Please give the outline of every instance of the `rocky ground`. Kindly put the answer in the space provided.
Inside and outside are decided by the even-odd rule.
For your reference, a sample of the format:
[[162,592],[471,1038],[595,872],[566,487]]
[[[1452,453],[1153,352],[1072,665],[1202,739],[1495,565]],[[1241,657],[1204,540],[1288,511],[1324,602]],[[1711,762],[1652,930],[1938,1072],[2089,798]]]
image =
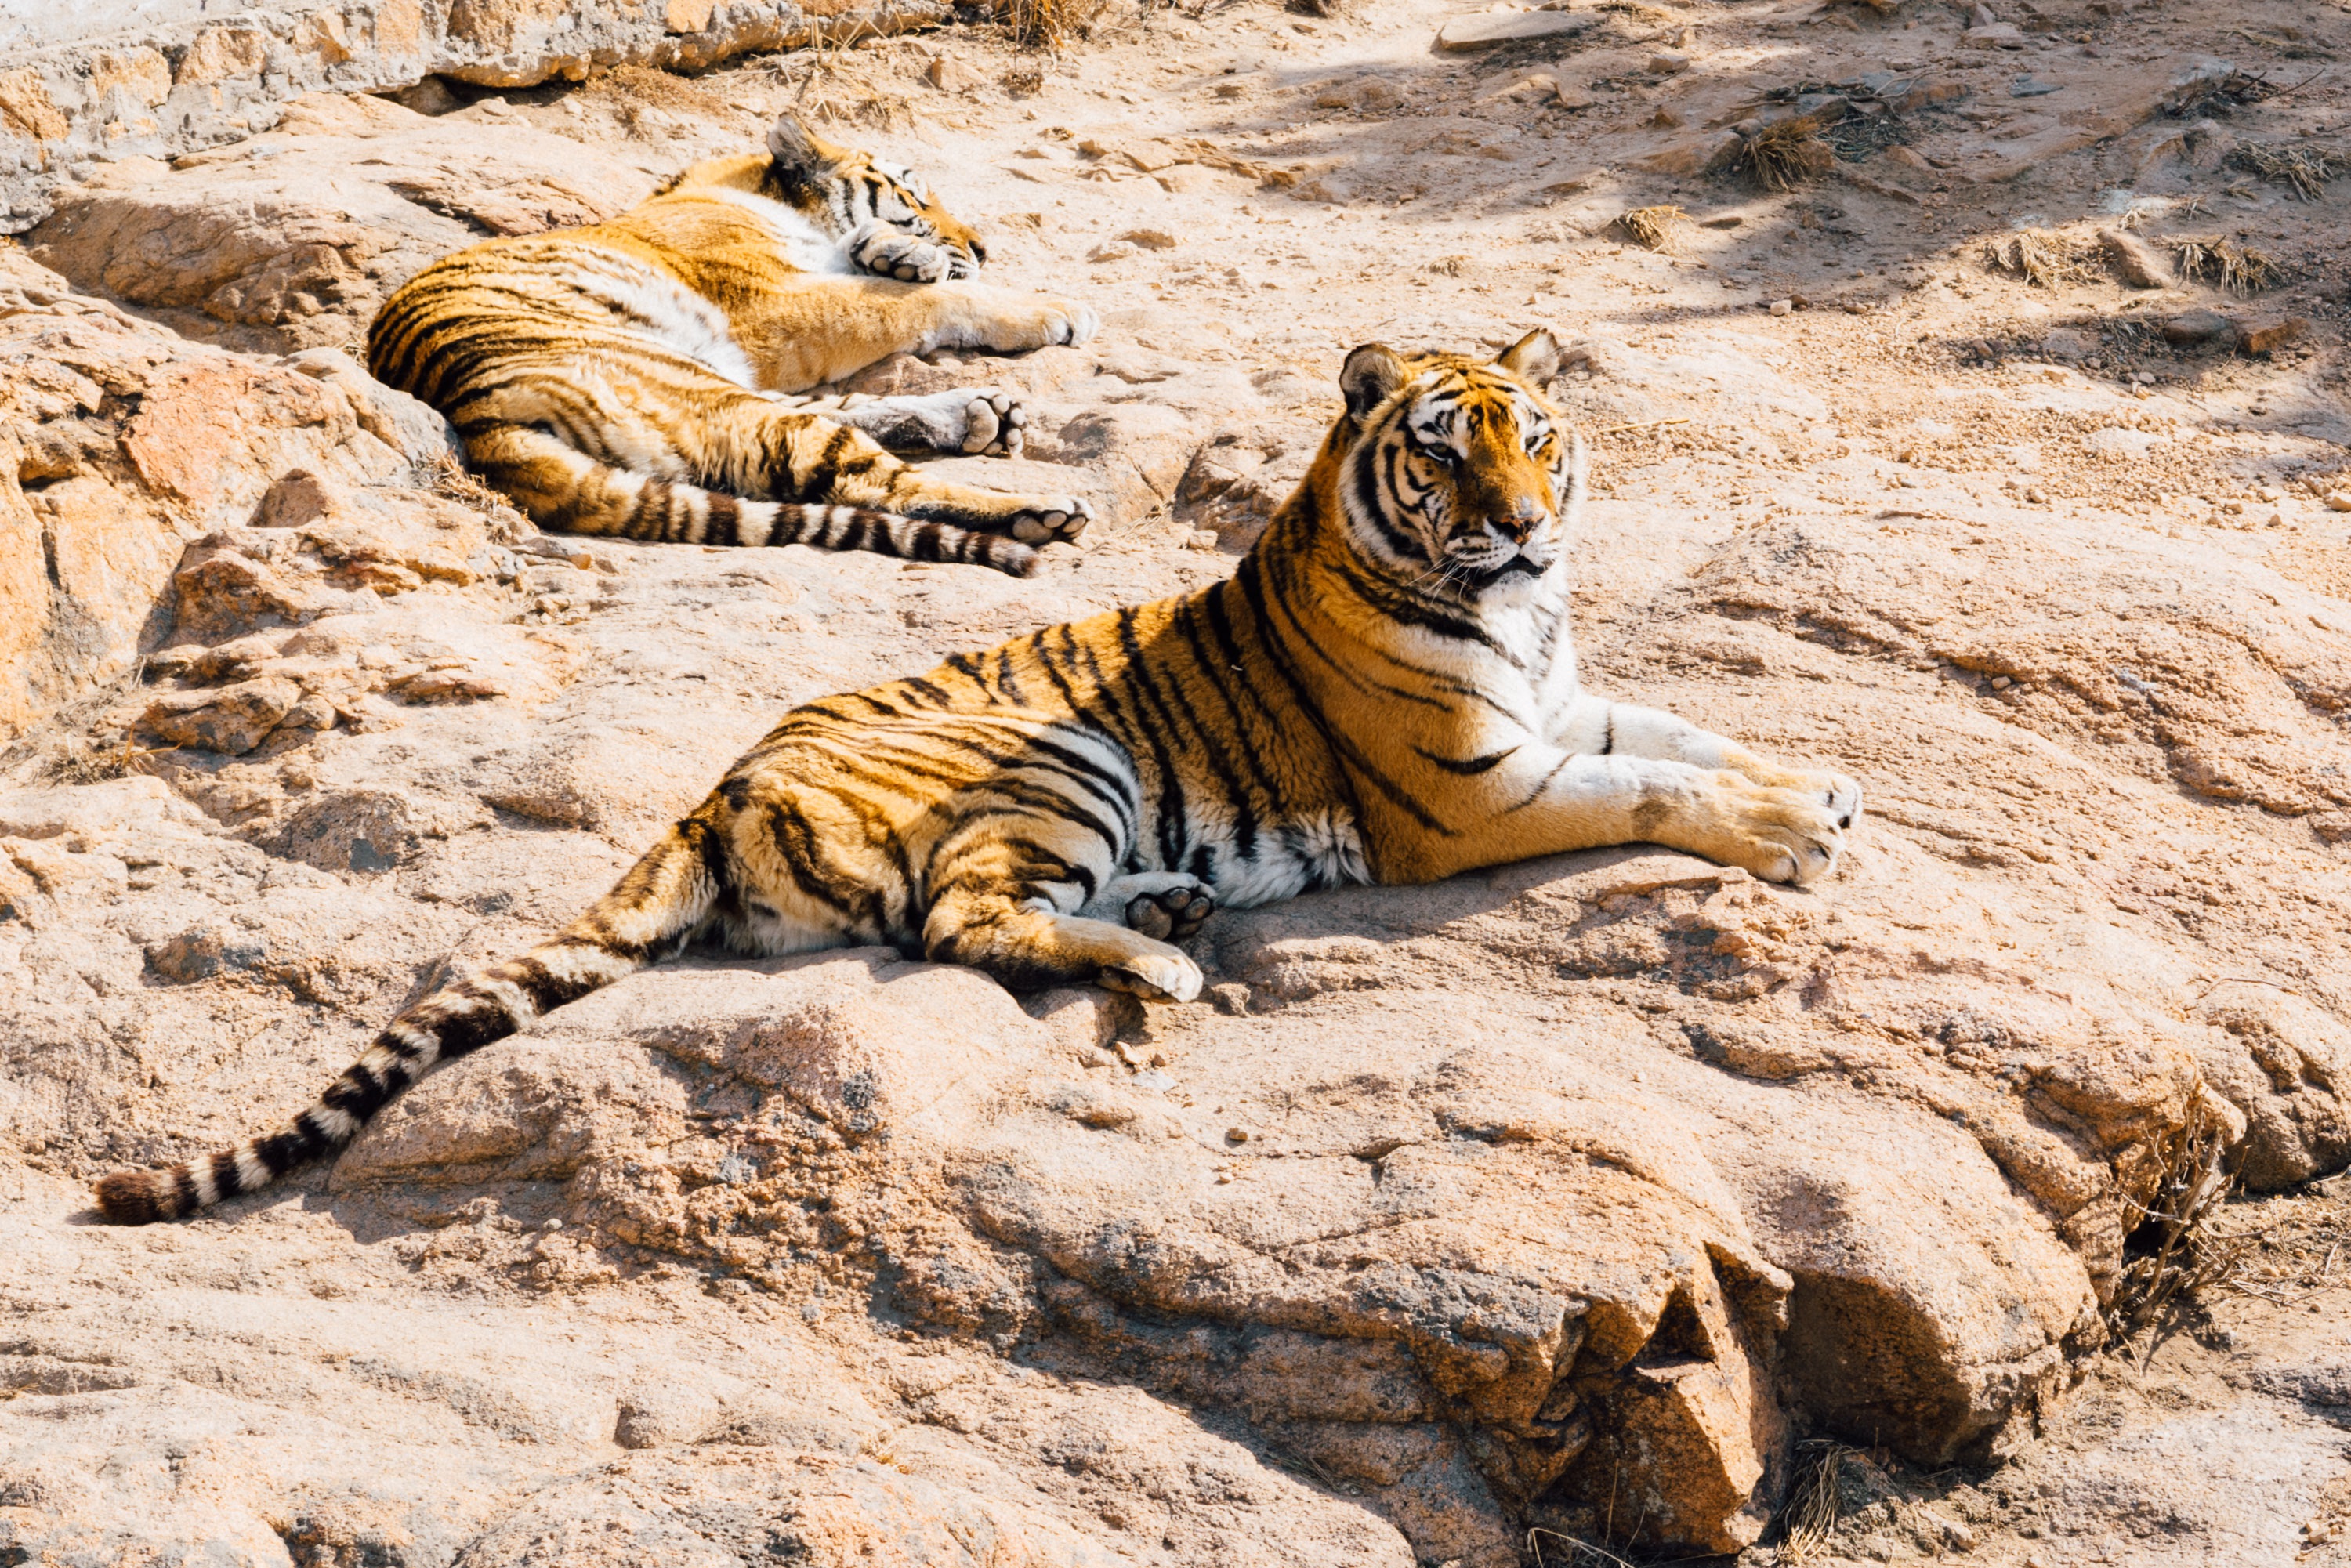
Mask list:
[[[730,63],[691,80],[626,65],[584,82],[298,97],[241,141],[52,170],[43,221],[0,254],[0,1562],[69,1563],[1594,1563],[1737,1554],[1743,1564],[1962,1556],[1997,1565],[2351,1563],[2351,1321],[2333,1174],[2351,1160],[2351,464],[2343,342],[2351,18],[2311,5],[1630,4],[1519,13],[1378,0],[1324,17],[1250,5],[1112,13],[1058,57],[972,26]],[[298,1106],[448,963],[507,951],[574,912],[789,704],[1226,571],[1302,471],[1352,344],[1496,348],[1541,321],[1576,346],[1554,393],[1594,441],[1578,627],[1597,685],[1864,779],[1872,811],[1844,873],[1807,893],[1638,847],[1216,917],[1194,945],[1212,984],[1201,1004],[1150,1010],[1088,990],[1027,998],[879,950],[653,970],[426,1081],[328,1172],[189,1225],[120,1232],[89,1223],[88,1179],[228,1138]],[[437,419],[365,378],[346,354],[387,292],[445,249],[621,210],[693,158],[747,146],[782,107],[921,168],[987,236],[997,278],[1081,296],[1108,323],[1084,350],[874,367],[865,391],[1002,384],[1031,402],[1028,455],[949,465],[1011,487],[1087,490],[1107,520],[1033,581],[852,556],[651,548],[542,537],[451,467]],[[2181,1261],[2215,1277],[2179,1312],[2150,1307]]]

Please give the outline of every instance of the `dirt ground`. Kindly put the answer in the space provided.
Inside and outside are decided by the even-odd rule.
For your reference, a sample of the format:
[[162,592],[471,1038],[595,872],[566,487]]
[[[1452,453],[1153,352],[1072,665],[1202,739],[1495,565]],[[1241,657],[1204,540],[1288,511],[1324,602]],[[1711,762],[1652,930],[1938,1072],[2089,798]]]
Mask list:
[[[2068,670],[2096,663],[2036,574],[2090,540],[2132,554],[2104,608],[2159,644],[2189,567],[2273,586],[2332,636],[2351,624],[2351,16],[2337,5],[2177,0],[1996,5],[1997,14],[1921,0],[1662,5],[1489,13],[1468,5],[1370,0],[1322,16],[1253,4],[1112,9],[1058,49],[1024,47],[991,24],[735,62],[691,80],[623,69],[584,86],[443,89],[407,100],[460,126],[520,124],[647,167],[750,144],[779,110],[920,169],[987,236],[994,278],[1081,298],[1103,314],[1112,378],[1102,492],[1114,504],[1084,552],[1056,549],[1034,589],[991,582],[938,601],[896,562],[720,570],[619,547],[588,564],[530,567],[548,580],[515,612],[628,701],[674,706],[689,695],[720,715],[700,745],[722,758],[779,695],[841,686],[914,649],[958,645],[1102,601],[1174,591],[1226,571],[1297,478],[1348,348],[1376,339],[1403,348],[1498,348],[1548,325],[1572,346],[1558,393],[1594,444],[1594,525],[1610,541],[1578,592],[1584,656],[1768,744],[1866,754],[1878,830],[1954,876],[2192,939],[2182,1006],[2224,984],[2341,998],[2351,981],[2279,909],[2322,925],[2346,902],[2341,770],[2295,725],[2340,738],[2345,698],[2268,657],[2294,707],[2251,763],[2207,740],[2210,720],[2162,714],[2144,727],[2001,646],[2011,615]],[[1951,1558],[1999,1566],[2351,1563],[2351,1197],[2339,1177],[2215,1207],[2191,1257],[2220,1260],[2203,1289],[2065,1375],[2075,1381],[1992,1467],[1928,1468],[1849,1431],[1850,1446],[1813,1443],[1817,1530],[1747,1548],[1741,1565]],[[1868,701],[1759,720],[1720,694],[1761,667],[1730,632],[1655,661],[1641,640],[1677,591],[1712,591],[1714,562],[1748,570],[1708,612],[1733,626],[1782,613],[1772,587],[1811,570],[1790,523],[1863,518],[1890,572],[1948,595],[1961,653],[1921,634],[1881,660],[1904,705],[1876,730]],[[337,964],[381,941],[399,956],[334,993],[300,1051],[334,1065],[443,949],[489,950],[624,865],[643,821],[582,810],[555,834],[508,805],[475,842],[496,843],[470,871],[403,868],[409,902],[353,904],[381,931],[342,932]],[[422,1198],[372,1231],[319,1240],[358,1296],[420,1258],[535,1330],[539,1307],[497,1270],[543,1266],[428,1241]],[[669,635],[726,591],[811,609],[804,643],[819,651],[778,678]],[[332,768],[257,750],[248,761],[167,759],[172,789],[232,826],[275,810]],[[647,1283],[617,1321],[684,1324],[733,1345],[720,1312],[750,1293],[739,1281],[609,1254]],[[91,1170],[164,1145],[106,1121],[106,1136],[1,1171],[0,1200],[58,1215]],[[1806,648],[1873,657],[1895,645],[1858,586],[1782,617]],[[2041,770],[1963,799],[1951,757],[1913,726],[1994,737]],[[222,1045],[190,1097],[226,1126],[282,1086]],[[16,782],[52,781],[58,733],[119,747],[131,731],[101,702],[9,754]],[[44,1218],[41,1290],[63,1303],[99,1244]],[[277,327],[223,324],[176,306],[141,313],[232,348],[283,351]],[[1591,1567],[1638,1560],[1536,1525],[1524,1562]],[[295,1001],[222,1003],[220,1032],[299,1034]],[[1969,938],[1996,957],[2017,925],[1969,883]],[[2113,779],[2086,779],[2048,739],[2112,749]],[[2193,841],[2134,838],[2156,813],[2194,810]],[[1913,792],[1898,785],[1906,748],[1937,752],[1944,771]],[[694,755],[644,785],[656,807],[694,784]],[[1039,443],[1042,456],[1084,461],[1082,419]],[[778,1334],[820,1322],[819,1293],[770,1314]],[[1144,395],[1179,383],[1212,411],[1205,423]],[[1149,1562],[1258,1562],[1177,1542]],[[1769,672],[1796,688],[1834,677],[1791,657]],[[630,630],[637,596],[661,600],[661,637]],[[177,1115],[170,1071],[129,1079]],[[430,1215],[430,1236],[465,1239],[456,1208]],[[519,897],[480,903],[494,870]]]
[[[2346,183],[2304,190],[2256,172],[2244,149],[2285,146],[2351,157],[2351,16],[2320,5],[2058,4],[2001,7],[2015,38],[1972,47],[1966,8],[1920,4],[1655,5],[1624,0],[1582,34],[1446,53],[1432,37],[1482,7],[1370,4],[1324,17],[1229,5],[1105,15],[1067,56],[1043,57],[965,36],[898,39],[826,57],[721,72],[700,87],[759,110],[787,98],[927,166],[948,157],[991,212],[1020,208],[1002,249],[1021,276],[1081,291],[1140,339],[1267,375],[1292,366],[1315,375],[1355,342],[1499,347],[1535,324],[1664,356],[1693,327],[1729,334],[1784,382],[1705,388],[1757,405],[1754,433],[1692,438],[1635,399],[1593,399],[1599,495],[1716,537],[1813,509],[1871,507],[1889,532],[1961,517],[1970,503],[2102,510],[2123,527],[2199,539],[2337,598],[2351,594],[2351,486]],[[2211,1223],[2238,1263],[2154,1327],[2090,1360],[2056,1419],[2000,1469],[1922,1471],[1878,1452],[1833,1449],[1841,1517],[1817,1545],[1751,1548],[1740,1561],[1842,1563],[1933,1555],[2023,1566],[2351,1562],[2350,1200],[2324,1182],[2294,1196],[2234,1201]],[[1772,191],[1723,153],[1724,127],[1835,99],[1902,102],[1911,107],[1826,118],[1833,161]],[[2227,239],[2273,259],[2273,281],[2255,290],[2177,277],[2134,287],[2098,238],[2120,229],[2167,260],[2179,238]],[[1614,1562],[1595,1547],[1537,1532],[1529,1551],[1546,1563]],[[1655,247],[1615,221],[1629,209],[1679,208]],[[1826,408],[1809,439],[1773,416],[1805,396]],[[2273,351],[2250,352],[2241,333],[2294,321]],[[1648,585],[1593,583],[1593,613]],[[2173,325],[2197,310],[2229,319],[2234,331]],[[2052,258],[2027,273],[2019,242]]]

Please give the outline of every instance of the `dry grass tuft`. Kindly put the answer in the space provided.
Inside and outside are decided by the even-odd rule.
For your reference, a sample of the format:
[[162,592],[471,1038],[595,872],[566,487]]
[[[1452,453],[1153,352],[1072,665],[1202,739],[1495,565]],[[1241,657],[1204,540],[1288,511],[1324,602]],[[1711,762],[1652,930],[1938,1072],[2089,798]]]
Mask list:
[[2303,201],[2315,201],[2322,195],[2327,181],[2351,171],[2351,158],[2335,150],[2274,142],[2243,144],[2231,153],[2231,162],[2264,178],[2286,183]]
[[1687,220],[1687,214],[1677,205],[1661,204],[1627,210],[1614,220],[1614,225],[1635,243],[1655,253],[1672,250],[1678,226]]
[[2238,295],[2252,294],[2280,282],[2283,273],[2271,256],[2254,247],[2221,238],[2181,238],[2169,241],[2179,274],[2185,278],[2212,283]]
[[1988,263],[1993,269],[2014,274],[2034,287],[2053,287],[2063,282],[2082,280],[2094,275],[2088,246],[2074,238],[2051,230],[2022,230],[2004,239],[1991,241],[1985,251]]
[[998,84],[1011,96],[1017,98],[1034,97],[1042,90],[1047,77],[1042,66],[1033,61],[1016,62],[1000,76]]
[[1834,162],[1834,152],[1809,116],[1795,116],[1771,123],[1745,141],[1732,152],[1725,166],[1729,172],[1748,178],[1761,189],[1772,193],[1790,191],[1826,172]]
[[2258,1238],[2250,1234],[2222,1234],[2212,1225],[2236,1185],[2236,1173],[2225,1161],[2231,1135],[2228,1124],[2199,1100],[2164,1155],[2164,1172],[2150,1203],[2130,1205],[2139,1217],[2127,1242],[2127,1258],[2106,1306],[2106,1323],[2114,1343],[2126,1352],[2145,1334],[2137,1357],[2142,1367],[2164,1333],[2201,1291],[2229,1284],[2242,1268]]
[[141,747],[127,737],[118,745],[99,745],[76,737],[59,743],[42,762],[39,773],[44,783],[79,786],[149,772],[148,758],[178,749],[174,746],[158,748]]
[[1106,0],[1001,0],[996,14],[1008,27],[1016,45],[1026,49],[1040,49],[1058,53],[1088,36],[1092,27],[1106,7]]
[[1839,1472],[1844,1459],[1858,1451],[1829,1438],[1807,1441],[1800,1449],[1799,1469],[1778,1517],[1781,1537],[1777,1562],[1796,1568],[1809,1561],[1827,1544],[1840,1516]]

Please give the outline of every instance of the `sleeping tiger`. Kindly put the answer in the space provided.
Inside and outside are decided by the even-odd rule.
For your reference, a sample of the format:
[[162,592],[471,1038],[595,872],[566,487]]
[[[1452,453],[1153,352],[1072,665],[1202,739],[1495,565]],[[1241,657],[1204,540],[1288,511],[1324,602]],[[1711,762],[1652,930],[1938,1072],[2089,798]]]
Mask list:
[[1779,766],[1667,714],[1583,691],[1570,635],[1571,540],[1584,492],[1585,447],[1536,391],[1558,368],[1554,340],[1537,330],[1492,362],[1363,346],[1345,360],[1344,402],[1304,482],[1229,579],[1187,595],[1045,630],[911,677],[792,710],[599,902],[547,943],[445,986],[404,1011],[314,1105],[280,1130],[189,1166],[109,1176],[97,1188],[104,1216],[128,1224],[183,1216],[340,1149],[378,1109],[438,1061],[472,1051],[699,939],[753,955],[872,944],[979,968],[1015,988],[1090,980],[1158,1000],[1194,998],[1203,975],[1180,944],[1219,905],[1247,907],[1350,883],[1410,883],[1554,852],[1640,841],[1691,851],[1778,882],[1806,883],[1832,870],[1862,802],[1847,777]]
[[768,136],[768,152],[698,163],[625,215],[585,228],[489,241],[430,266],[398,290],[371,323],[366,351],[372,374],[438,408],[454,423],[469,462],[542,527],[573,533],[714,544],[810,545],[1034,573],[1038,544],[1075,537],[1092,516],[1086,502],[1066,496],[1021,496],[929,479],[886,452],[883,444],[949,453],[1018,453],[1025,415],[1019,402],[995,388],[967,388],[921,396],[810,399],[789,396],[894,354],[951,348],[1014,350],[1087,341],[1098,322],[1084,306],[973,283],[986,248],[907,169],[818,141],[787,113]]

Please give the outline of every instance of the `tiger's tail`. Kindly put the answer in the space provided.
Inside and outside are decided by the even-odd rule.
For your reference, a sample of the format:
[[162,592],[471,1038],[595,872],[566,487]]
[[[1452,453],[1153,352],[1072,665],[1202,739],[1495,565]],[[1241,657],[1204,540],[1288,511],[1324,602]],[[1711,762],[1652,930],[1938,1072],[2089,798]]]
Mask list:
[[545,1013],[675,953],[709,918],[732,884],[720,830],[698,813],[676,824],[599,901],[555,936],[523,954],[449,983],[404,1010],[313,1104],[274,1132],[170,1168],[116,1172],[99,1182],[95,1190],[100,1213],[110,1223],[133,1225],[183,1218],[228,1198],[260,1189],[294,1171],[340,1153],[378,1112],[441,1061],[462,1056],[528,1027]]
[[637,475],[598,461],[546,432],[519,424],[503,423],[465,431],[466,454],[490,484],[508,494],[539,525],[564,533],[719,546],[780,546],[797,543],[831,550],[861,550],[911,560],[979,564],[1016,576],[1033,576],[1040,564],[1037,550],[1016,540],[948,524],[862,507],[816,503],[760,501],[712,491],[685,481]]

